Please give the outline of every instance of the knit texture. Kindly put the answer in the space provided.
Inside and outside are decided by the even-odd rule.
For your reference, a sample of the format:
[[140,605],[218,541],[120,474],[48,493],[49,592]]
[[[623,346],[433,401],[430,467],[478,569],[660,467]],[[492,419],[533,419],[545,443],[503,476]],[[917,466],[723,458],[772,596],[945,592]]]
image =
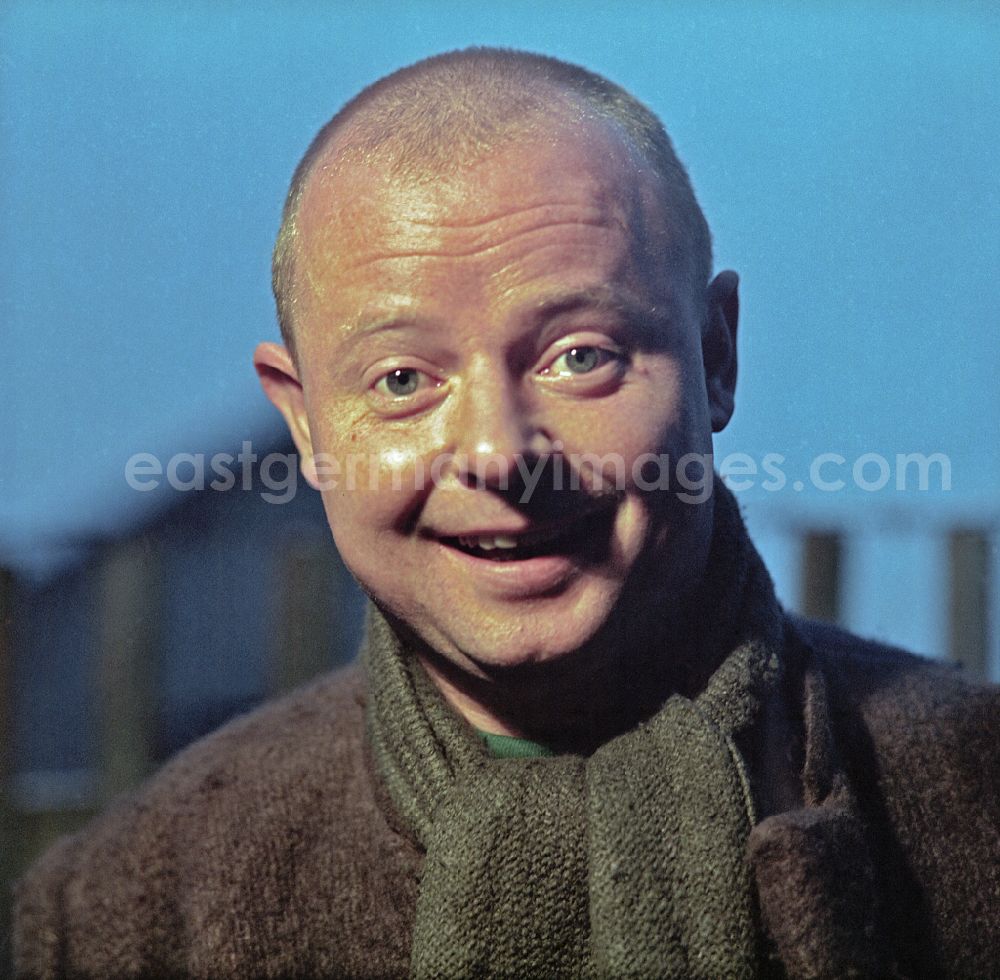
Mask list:
[[[570,755],[538,759],[493,759],[479,736],[453,712],[380,614],[370,620],[366,655],[372,693],[367,724],[377,766],[395,806],[426,853],[416,911],[411,966],[416,977],[525,976],[751,977],[758,967],[753,890],[744,851],[755,816],[746,767],[733,739],[755,723],[760,704],[779,679],[777,614],[767,616],[724,657],[704,689],[693,699],[673,694],[649,721],[601,746],[588,758]],[[725,566],[742,568],[746,574],[725,576],[729,590],[716,598],[715,613],[732,613],[744,606],[747,593],[771,592],[760,561],[732,553]],[[748,548],[732,497],[720,490],[713,552]]]
[[[735,650],[780,624],[782,675],[762,706],[749,694],[739,712],[757,721],[734,733],[760,813],[746,845],[759,912],[757,932],[762,977],[807,977],[1000,978],[1000,688],[969,683],[955,669],[776,612],[766,575],[750,570],[757,557],[739,543],[713,555],[690,644],[702,650],[712,682],[681,687],[713,722],[739,698],[738,670],[728,677],[710,652]],[[118,801],[83,831],[59,841],[19,884],[13,940],[18,978],[194,977],[198,978],[403,977],[409,974],[425,852],[375,772],[364,734],[372,696],[363,673],[354,665],[238,719],[183,751],[142,787]],[[634,933],[674,929],[653,901],[635,909]],[[635,765],[619,774],[643,804],[642,771]],[[783,770],[794,785],[790,796],[775,789]],[[543,792],[534,785],[525,790],[525,806]],[[515,845],[498,841],[498,863]],[[557,806],[552,819],[577,819]],[[641,874],[646,858],[624,871]]]

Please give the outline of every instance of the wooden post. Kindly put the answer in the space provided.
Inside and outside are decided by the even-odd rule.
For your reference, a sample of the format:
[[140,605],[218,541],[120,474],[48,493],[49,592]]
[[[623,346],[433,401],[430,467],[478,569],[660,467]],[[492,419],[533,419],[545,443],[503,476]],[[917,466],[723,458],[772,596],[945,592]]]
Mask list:
[[834,623],[839,622],[841,599],[842,541],[838,532],[814,531],[806,534],[803,540],[803,561],[801,603],[802,613],[807,617]]
[[949,536],[950,593],[949,616],[949,655],[951,660],[962,665],[971,676],[985,679],[987,672],[989,569],[989,547],[987,536],[980,531],[968,529],[956,529]]
[[104,554],[99,571],[97,616],[98,658],[96,684],[99,700],[101,760],[101,797],[106,799],[135,785],[151,770],[152,733],[155,705],[153,686],[158,661],[161,608],[161,567],[151,540],[145,536],[112,543]]

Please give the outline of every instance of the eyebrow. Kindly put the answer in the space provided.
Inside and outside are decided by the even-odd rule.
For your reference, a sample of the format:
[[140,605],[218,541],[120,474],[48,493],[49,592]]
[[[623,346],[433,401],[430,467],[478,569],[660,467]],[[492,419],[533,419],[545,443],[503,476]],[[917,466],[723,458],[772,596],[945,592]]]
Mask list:
[[[582,311],[590,311],[613,314],[634,327],[646,328],[643,332],[654,333],[659,324],[670,319],[668,310],[639,301],[630,291],[604,285],[569,290],[545,297],[530,305],[525,312],[533,320],[544,325],[560,316]],[[346,332],[345,340],[352,345],[375,334],[425,327],[428,322],[423,317],[402,310],[398,313],[369,316],[362,313],[342,324]]]
[[533,309],[531,315],[540,324],[550,323],[561,315],[589,311],[613,315],[628,327],[635,343],[646,349],[661,349],[667,341],[670,325],[675,319],[674,307],[668,300],[662,305],[655,305],[641,301],[630,291],[613,286],[599,285],[544,298]]
[[406,313],[378,315],[370,317],[363,313],[351,318],[342,324],[345,334],[345,340],[351,343],[359,341],[374,334],[420,327],[425,321],[420,317]]
[[629,292],[609,286],[596,286],[578,290],[574,290],[541,299],[532,311],[533,316],[539,320],[546,321],[561,315],[582,310],[593,310],[618,314],[628,320],[640,321],[656,315],[656,308],[641,302]]

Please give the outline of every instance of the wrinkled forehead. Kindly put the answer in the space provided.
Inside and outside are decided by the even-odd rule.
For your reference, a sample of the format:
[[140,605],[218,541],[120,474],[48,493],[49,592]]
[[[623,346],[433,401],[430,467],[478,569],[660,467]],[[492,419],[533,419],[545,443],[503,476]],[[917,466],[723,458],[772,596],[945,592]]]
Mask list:
[[[377,248],[381,234],[399,236],[432,224],[486,226],[506,206],[527,210],[586,200],[600,220],[618,223],[640,248],[661,252],[671,233],[659,176],[612,123],[589,123],[572,126],[554,119],[545,130],[513,139],[475,154],[459,156],[444,165],[421,167],[390,146],[384,153],[356,154],[333,143],[316,162],[303,191],[297,218],[299,257],[304,269],[320,261],[326,269],[347,267],[363,259],[365,248]],[[363,227],[369,234],[356,234]]]

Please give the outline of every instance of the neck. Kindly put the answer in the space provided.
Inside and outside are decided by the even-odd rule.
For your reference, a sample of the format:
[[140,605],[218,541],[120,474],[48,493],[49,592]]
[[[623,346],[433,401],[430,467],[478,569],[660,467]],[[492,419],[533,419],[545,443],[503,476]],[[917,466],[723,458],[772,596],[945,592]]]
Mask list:
[[627,658],[617,650],[605,652],[597,663],[571,665],[576,669],[525,668],[485,680],[464,675],[448,661],[427,650],[418,654],[421,664],[445,699],[458,714],[481,732],[529,739],[559,751],[588,754],[598,746],[633,727],[655,712],[672,691],[662,671],[653,670],[655,657],[637,656],[634,650]]

